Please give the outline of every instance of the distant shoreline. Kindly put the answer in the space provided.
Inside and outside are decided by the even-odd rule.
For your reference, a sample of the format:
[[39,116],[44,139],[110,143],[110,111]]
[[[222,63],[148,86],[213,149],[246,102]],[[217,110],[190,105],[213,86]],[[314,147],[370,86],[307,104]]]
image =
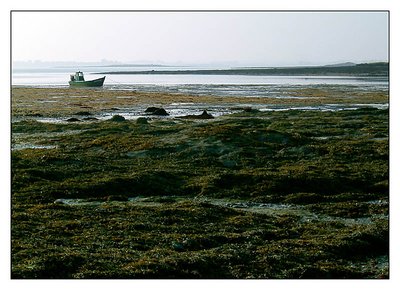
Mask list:
[[261,76],[269,76],[298,75],[303,76],[307,75],[312,76],[316,75],[325,76],[372,76],[387,77],[389,74],[389,63],[371,63],[369,64],[360,64],[349,66],[336,66],[300,67],[278,68],[246,68],[224,69],[185,70],[178,70],[174,71],[168,70],[157,70],[135,71],[109,71],[94,73],[95,74],[114,74],[125,75],[140,74],[163,75],[238,75]]

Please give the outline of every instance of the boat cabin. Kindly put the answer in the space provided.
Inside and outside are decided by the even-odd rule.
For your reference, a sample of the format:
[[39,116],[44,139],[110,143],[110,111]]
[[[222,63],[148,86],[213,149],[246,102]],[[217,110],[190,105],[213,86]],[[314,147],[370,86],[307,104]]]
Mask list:
[[79,71],[74,74],[76,75],[70,75],[70,80],[73,81],[85,81],[84,79],[83,72]]

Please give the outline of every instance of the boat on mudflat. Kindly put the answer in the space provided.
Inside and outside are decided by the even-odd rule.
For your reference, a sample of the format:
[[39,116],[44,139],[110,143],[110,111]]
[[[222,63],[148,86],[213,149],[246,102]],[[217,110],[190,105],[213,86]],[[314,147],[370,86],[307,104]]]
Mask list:
[[70,79],[69,84],[70,86],[89,87],[99,87],[103,86],[104,80],[105,80],[105,76],[101,78],[92,80],[85,81],[84,77],[83,72],[79,71],[74,74],[75,75],[70,75]]

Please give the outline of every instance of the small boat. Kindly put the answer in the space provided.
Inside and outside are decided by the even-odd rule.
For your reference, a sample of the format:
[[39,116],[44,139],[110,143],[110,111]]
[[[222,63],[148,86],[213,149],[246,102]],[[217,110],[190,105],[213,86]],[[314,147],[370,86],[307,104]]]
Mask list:
[[74,74],[75,75],[70,75],[70,79],[69,84],[70,86],[89,87],[99,87],[103,86],[104,80],[105,80],[105,76],[101,78],[87,81],[85,81],[84,77],[83,72],[79,71]]

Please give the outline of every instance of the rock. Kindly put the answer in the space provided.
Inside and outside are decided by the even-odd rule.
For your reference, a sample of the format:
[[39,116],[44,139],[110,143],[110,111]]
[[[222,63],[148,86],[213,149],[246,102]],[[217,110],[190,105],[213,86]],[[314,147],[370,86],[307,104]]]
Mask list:
[[188,119],[213,119],[214,117],[205,110],[204,110],[202,114],[198,115],[189,115],[177,117],[177,118]]
[[85,111],[83,111],[75,113],[75,115],[82,116],[88,116],[93,115],[89,112]]
[[43,117],[43,115],[39,113],[31,113],[33,114],[28,114],[25,116],[32,117]]
[[255,109],[251,107],[231,107],[230,110],[233,111],[242,111],[248,113],[254,113],[261,112],[257,109]]
[[137,124],[148,124],[148,119],[143,117],[139,117],[136,121]]
[[164,110],[166,109],[161,108],[157,110],[153,113],[151,114],[155,115],[164,116],[168,116],[169,114]]
[[145,111],[145,113],[153,113],[159,109],[161,108],[153,107],[148,107]]
[[79,122],[80,120],[76,118],[70,118],[65,121],[69,122]]
[[122,122],[126,120],[123,116],[118,115],[114,115],[110,120],[110,121],[117,122]]
[[202,119],[212,119],[214,118],[211,114],[207,113],[207,112],[205,109],[203,112],[199,117]]
[[83,118],[83,120],[88,121],[92,121],[99,120],[97,118],[93,117],[87,117]]
[[145,113],[150,113],[152,115],[164,116],[168,116],[169,114],[164,110],[166,109],[154,107],[150,107],[145,110]]
[[252,107],[246,107],[242,109],[244,110],[242,111],[249,113],[255,113],[259,112],[259,110],[251,108]]

